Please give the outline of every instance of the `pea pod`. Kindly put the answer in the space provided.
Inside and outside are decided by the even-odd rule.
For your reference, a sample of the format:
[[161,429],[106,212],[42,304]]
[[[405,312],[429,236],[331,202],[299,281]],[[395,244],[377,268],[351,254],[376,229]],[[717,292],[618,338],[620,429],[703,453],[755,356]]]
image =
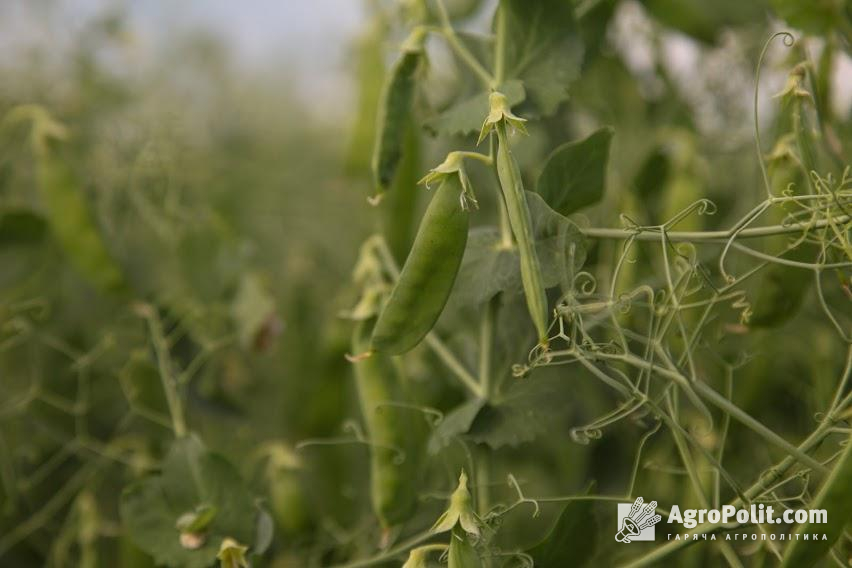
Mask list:
[[[373,509],[384,527],[392,526],[407,520],[413,509],[416,501],[414,452],[407,451],[411,445],[412,427],[403,419],[406,415],[385,405],[390,402],[397,401],[400,388],[398,373],[392,361],[382,353],[354,361],[356,384],[361,409],[370,443],[371,498]],[[360,353],[367,349],[372,325],[376,319],[357,322],[352,341],[353,352]],[[400,451],[405,459],[399,464]]]
[[51,226],[59,242],[71,261],[86,278],[103,290],[116,291],[124,287],[123,275],[114,259],[110,255],[84,198],[79,182],[69,164],[51,148],[38,155],[37,174],[38,183]]
[[448,568],[482,568],[482,563],[480,558],[470,540],[469,536],[462,528],[458,527],[452,531],[448,555]]
[[806,541],[798,538],[790,542],[783,559],[782,567],[807,567],[815,565],[820,559],[827,555],[830,549],[842,534],[852,518],[852,435],[846,440],[846,447],[832,471],[809,508],[826,510],[827,516],[827,524],[803,524],[798,527],[797,534],[808,534],[817,533],[826,535],[826,540]]
[[403,52],[392,68],[382,93],[376,128],[377,133],[372,160],[372,169],[376,186],[377,197],[384,193],[392,182],[402,157],[404,141],[409,123],[416,84],[416,74],[424,57],[423,43],[424,31],[417,29],[403,46]]
[[469,217],[459,204],[463,190],[458,173],[446,175],[427,208],[411,250],[395,286],[377,321],[372,338],[371,346],[374,350],[395,355],[405,353],[417,345],[432,328],[440,315],[451,291],[461,263],[467,241]]
[[547,301],[533,235],[531,218],[518,165],[509,147],[505,121],[500,121],[495,126],[498,138],[497,159],[497,172],[508,213],[511,229],[519,248],[522,282],[530,315],[537,330],[539,340],[542,344],[547,342],[548,312]]

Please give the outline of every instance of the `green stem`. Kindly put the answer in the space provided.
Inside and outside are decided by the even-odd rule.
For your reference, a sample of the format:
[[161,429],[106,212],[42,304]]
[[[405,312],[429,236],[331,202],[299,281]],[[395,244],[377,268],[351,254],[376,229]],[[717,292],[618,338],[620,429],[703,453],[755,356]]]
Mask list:
[[484,398],[484,394],[480,385],[475,378],[446,346],[434,332],[430,332],[425,339],[426,343],[444,364],[450,369],[473,396],[480,399]]
[[[812,229],[823,228],[833,223],[846,223],[852,219],[849,215],[842,215],[831,219],[825,219],[813,222],[794,223],[787,225],[775,225],[742,230],[737,233],[737,238],[752,238],[788,234]],[[639,233],[632,229],[608,228],[591,228],[581,229],[584,235],[591,238],[612,239],[627,239],[632,238],[643,241],[659,241],[659,228],[645,228]],[[732,230],[722,230],[720,231],[666,231],[666,238],[673,242],[689,242],[696,241],[723,242],[732,236]]]
[[496,38],[494,51],[495,71],[494,83],[493,88],[497,88],[505,79],[506,33],[507,26],[504,6],[501,1],[498,5],[496,13]]
[[494,82],[493,78],[466,47],[460,41],[452,25],[443,0],[436,0],[442,27],[442,33],[449,45],[457,55],[480,79],[486,86],[491,87]]
[[167,344],[161,324],[152,306],[147,305],[142,308],[150,330],[152,342],[157,360],[161,380],[172,422],[172,426],[175,436],[179,438],[186,436],[187,430],[182,404],[177,389],[177,381],[173,372]]
[[495,179],[497,182],[497,201],[500,214],[500,248],[506,250],[510,250],[514,244],[510,221],[507,208],[503,194],[499,187],[499,176],[495,159],[497,150],[497,137],[491,134],[489,143]]
[[394,547],[390,548],[385,551],[366,559],[358,560],[343,564],[333,566],[332,568],[364,568],[388,562],[403,553],[415,547],[433,537],[434,535],[431,531],[427,530],[416,535]]
[[495,337],[495,325],[498,309],[499,311],[499,296],[495,295],[488,303],[483,314],[480,331],[479,360],[479,383],[482,390],[483,396],[487,399],[491,398],[493,381],[492,356]]

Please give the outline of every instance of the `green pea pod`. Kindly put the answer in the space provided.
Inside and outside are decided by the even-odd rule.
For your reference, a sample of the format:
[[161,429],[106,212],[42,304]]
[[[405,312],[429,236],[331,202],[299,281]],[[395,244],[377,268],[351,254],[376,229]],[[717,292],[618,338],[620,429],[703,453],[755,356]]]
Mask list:
[[437,190],[425,213],[411,250],[395,286],[377,321],[373,334],[371,345],[373,350],[396,355],[405,353],[417,345],[432,328],[440,315],[451,291],[459,269],[467,241],[469,222],[468,213],[461,208],[460,201],[463,190],[459,176],[455,174],[448,174]]
[[468,534],[458,526],[452,532],[449,548],[448,559],[448,568],[482,568],[482,561],[471,543]]
[[518,165],[509,147],[505,121],[495,125],[498,138],[497,159],[497,172],[506,206],[512,231],[519,248],[522,282],[529,312],[537,331],[539,341],[544,344],[547,340],[548,318],[548,305],[533,235],[531,218]]
[[[354,361],[356,384],[361,410],[370,442],[371,486],[371,498],[373,509],[384,527],[393,526],[407,520],[412,512],[416,502],[416,480],[414,462],[414,452],[410,451],[412,428],[403,418],[408,415],[386,405],[399,399],[400,383],[396,367],[388,357],[382,354],[374,355]],[[374,319],[356,323],[351,348],[357,353],[364,352],[368,347],[371,329]],[[400,455],[404,458],[400,464]]]
[[57,239],[72,263],[88,280],[104,291],[118,291],[124,288],[124,280],[121,270],[109,253],[86,202],[77,178],[67,162],[52,149],[49,148],[38,154],[37,169],[37,180],[46,210],[46,215]]
[[268,479],[270,503],[269,504],[274,518],[279,529],[286,535],[296,535],[305,529],[310,523],[308,511],[308,505],[305,498],[305,491],[302,485],[298,471],[281,468],[276,468],[268,473]]
[[798,527],[796,534],[826,534],[826,540],[806,541],[802,539],[792,540],[788,546],[782,562],[782,568],[787,567],[803,568],[813,566],[828,553],[830,549],[842,534],[852,518],[852,435],[846,441],[846,448],[809,508],[826,510],[827,516],[827,524],[803,524]]
[[383,90],[377,120],[377,132],[372,161],[372,168],[376,186],[377,197],[384,193],[392,182],[403,154],[403,147],[407,129],[410,121],[411,109],[415,92],[417,71],[424,57],[422,31],[407,40],[401,57],[397,60],[390,72]]

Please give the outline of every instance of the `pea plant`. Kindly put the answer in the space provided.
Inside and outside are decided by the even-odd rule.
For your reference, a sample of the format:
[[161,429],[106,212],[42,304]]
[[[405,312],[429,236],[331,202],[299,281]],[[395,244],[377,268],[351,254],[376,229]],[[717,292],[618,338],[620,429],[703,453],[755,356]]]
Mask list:
[[[409,7],[407,33],[379,98],[371,167],[375,191],[369,201],[386,217],[405,217],[411,199],[392,194],[412,191],[412,145],[405,132],[420,125],[452,149],[418,181],[432,193],[409,250],[387,229],[365,241],[353,275],[360,299],[346,315],[355,322],[351,355],[365,430],[357,438],[369,445],[372,506],[382,532],[383,552],[345,565],[368,566],[407,555],[406,568],[447,560],[450,566],[578,566],[593,557],[597,528],[589,530],[592,503],[631,500],[653,491],[658,503],[680,499],[704,508],[761,503],[783,508],[805,505],[829,510],[828,540],[818,545],[798,541],[779,547],[772,540],[749,552],[722,539],[696,553],[693,538],[680,538],[630,558],[600,541],[604,556],[635,566],[651,565],[690,552],[741,567],[747,556],[766,556],[789,566],[811,565],[824,555],[844,564],[850,539],[844,528],[852,513],[849,490],[850,332],[848,319],[850,170],[840,145],[830,148],[831,127],[819,102],[819,71],[788,31],[769,37],[757,64],[757,83],[764,54],[776,40],[793,50],[786,87],[777,95],[780,128],[773,146],[761,139],[755,86],[754,160],[760,169],[762,191],[741,193],[726,209],[718,230],[704,229],[721,209],[686,177],[695,160],[693,142],[668,132],[662,136],[664,149],[647,157],[635,181],[646,202],[613,216],[611,201],[598,206],[594,219],[621,222],[618,228],[579,225],[568,217],[602,201],[611,145],[618,142],[618,129],[603,124],[583,138],[548,149],[547,141],[561,137],[558,109],[583,79],[580,31],[596,8],[559,2],[507,2],[496,6],[488,36],[459,31],[443,2],[436,2],[432,19],[423,6]],[[813,291],[825,339],[845,363],[830,375],[834,388],[805,441],[790,441],[734,400],[751,354],[723,343],[750,343],[751,337],[790,321]],[[632,467],[612,492],[601,492],[593,483],[575,495],[544,496],[533,482],[523,483],[511,460],[501,464],[510,491],[500,490],[495,465],[503,448],[530,441],[548,431],[548,419],[567,413],[580,381],[595,381],[605,411],[574,421],[564,443],[595,444],[625,421],[639,432]],[[422,470],[431,456],[440,458],[450,479],[448,507],[430,528],[399,543],[396,534],[420,516],[415,496],[423,493]],[[430,88],[427,40],[441,43],[456,59],[464,87],[435,115],[419,97]],[[451,408],[431,406],[402,376],[413,359],[433,356],[442,368],[428,378],[455,381],[466,397]],[[540,532],[540,544],[523,548],[506,532],[513,516],[537,517],[545,502],[563,506],[550,532]],[[733,471],[726,459],[745,438],[760,445],[780,460],[759,470]],[[645,454],[657,445],[668,445],[677,488],[651,479],[665,474],[648,467]],[[706,523],[691,531],[697,536],[738,530],[768,534],[776,527]],[[661,200],[656,222],[642,222],[635,211]],[[522,163],[533,127],[548,130]],[[683,169],[665,190],[667,167]],[[410,424],[420,413],[426,434]],[[784,529],[806,533],[816,529],[806,525]]]
[[[843,2],[759,1],[376,0],[365,3],[368,20],[351,54],[355,88],[344,157],[334,145],[342,129],[292,132],[300,114],[277,98],[219,102],[187,111],[191,124],[223,123],[209,132],[137,134],[149,102],[185,108],[184,92],[169,103],[159,82],[152,92],[114,80],[88,38],[77,57],[70,100],[0,95],[0,478],[0,566],[315,567],[490,568],[588,566],[847,566],[852,556],[852,174],[848,151],[852,136],[843,70],[852,55],[852,12]],[[824,509],[826,523],[716,522],[704,517],[692,527],[664,522],[675,509]],[[656,542],[619,540],[618,504],[632,505],[631,514],[656,526]],[[202,63],[197,74],[229,86],[227,66],[203,40],[185,49]],[[108,18],[86,37],[119,37],[117,20]],[[284,109],[279,121],[250,118],[267,106]]]

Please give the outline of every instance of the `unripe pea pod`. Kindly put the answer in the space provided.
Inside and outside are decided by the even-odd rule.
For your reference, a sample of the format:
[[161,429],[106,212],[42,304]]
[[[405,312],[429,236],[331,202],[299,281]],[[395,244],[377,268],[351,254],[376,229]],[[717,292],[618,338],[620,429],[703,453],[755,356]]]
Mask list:
[[452,530],[449,548],[448,557],[448,568],[482,568],[482,562],[472,543],[470,541],[470,536],[459,526]]
[[417,345],[432,328],[443,310],[454,284],[466,246],[470,218],[460,205],[463,189],[458,173],[452,173],[445,176],[427,209],[406,262],[374,329],[370,346],[372,350],[395,355],[405,353]]
[[[396,525],[408,519],[416,504],[416,478],[414,469],[413,452],[408,452],[413,431],[404,419],[406,415],[386,405],[399,400],[400,382],[395,364],[385,354],[377,353],[369,357],[353,359],[358,396],[370,443],[370,474],[372,507],[384,527]],[[352,347],[355,353],[364,352],[368,347],[373,319],[357,322],[353,335]]]
[[82,192],[79,182],[70,166],[58,153],[58,149],[45,144],[44,149],[37,154],[36,176],[40,191],[53,232],[70,260],[85,278],[103,290],[116,292],[125,288],[123,273],[108,251]]
[[377,133],[371,165],[376,186],[376,198],[380,197],[392,183],[402,156],[404,141],[410,120],[416,85],[416,74],[425,56],[423,45],[425,33],[422,29],[416,28],[402,46],[403,53],[392,68],[382,93],[376,128]]
[[531,218],[518,165],[509,147],[505,121],[501,120],[495,124],[498,139],[497,156],[497,172],[506,206],[513,235],[518,244],[520,258],[522,282],[529,312],[537,331],[539,341],[543,344],[547,344],[548,314],[548,305],[533,235]]

